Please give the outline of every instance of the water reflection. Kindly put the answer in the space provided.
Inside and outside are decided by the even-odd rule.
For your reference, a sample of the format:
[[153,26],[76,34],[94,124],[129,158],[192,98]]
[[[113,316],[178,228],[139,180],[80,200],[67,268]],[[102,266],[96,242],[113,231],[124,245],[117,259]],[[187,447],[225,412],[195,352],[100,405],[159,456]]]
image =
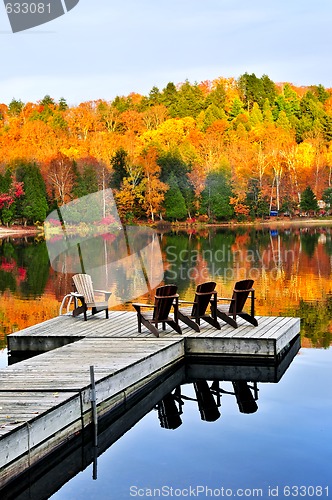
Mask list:
[[222,396],[229,395],[235,396],[240,413],[248,414],[255,413],[258,409],[257,401],[258,399],[258,388],[257,381],[251,384],[244,380],[236,380],[232,381],[233,391],[227,390],[221,387],[221,383],[218,379],[209,384],[208,380],[198,380],[192,383],[196,397],[194,398],[184,394],[184,387],[180,386],[176,387],[174,391],[168,394],[157,404],[156,408],[161,427],[174,430],[178,428],[182,423],[181,416],[184,410],[185,405],[185,401],[196,401],[200,415],[201,420],[208,422],[214,422],[221,417],[221,409]]
[[[80,472],[92,465],[91,479],[98,479],[98,458],[111,447],[145,416],[152,411],[154,419],[158,419],[161,428],[178,431],[182,424],[182,416],[186,416],[186,404],[193,403],[197,404],[196,411],[203,422],[215,422],[220,419],[222,398],[233,398],[237,403],[239,413],[248,415],[258,412],[257,402],[259,391],[259,384],[279,382],[291,364],[300,347],[299,335],[288,347],[276,362],[263,361],[259,364],[253,364],[249,361],[235,364],[230,361],[203,362],[198,359],[188,363],[179,365],[176,370],[171,371],[161,379],[127,400],[125,404],[115,408],[98,422],[98,447],[93,446],[93,433],[90,427],[83,433],[73,438],[49,457],[0,490],[1,500],[22,500],[26,498],[32,498],[40,500],[47,499],[66,483]],[[226,384],[231,384],[232,390],[225,389]],[[86,498],[77,492],[75,498]],[[191,387],[193,390],[193,396],[189,395]],[[105,498],[111,498],[108,494]]]
[[[186,300],[191,297],[197,284],[212,279],[217,281],[218,296],[230,296],[233,284],[237,280],[251,278],[255,280],[255,288],[257,292],[256,309],[258,315],[300,316],[305,324],[308,318],[308,327],[304,330],[308,339],[307,345],[326,347],[331,344],[332,318],[329,304],[332,291],[331,284],[331,227],[301,227],[292,226],[273,228],[265,227],[245,229],[214,228],[189,234],[182,232],[163,235],[162,246],[167,264],[165,275],[165,282],[178,282],[180,292]],[[313,324],[306,315],[312,308],[319,311]],[[309,327],[314,324],[314,334]]]
[[[332,310],[331,306],[332,288],[331,284],[332,270],[332,226],[285,226],[276,227],[208,228],[186,231],[161,232],[157,235],[162,249],[164,274],[163,279],[164,284],[177,283],[180,299],[191,300],[198,284],[208,281],[216,281],[218,295],[224,297],[230,296],[235,281],[251,278],[255,281],[257,315],[300,316],[303,320],[303,334],[306,346],[328,347],[332,341]],[[72,290],[72,273],[58,272],[50,267],[45,242],[32,238],[0,239],[0,347],[5,347],[5,334],[58,315],[61,299]],[[99,289],[112,289],[113,297],[124,298],[138,285],[132,277],[132,268],[129,262],[108,277],[100,275],[107,283],[99,282]],[[138,300],[150,302],[156,290],[152,289]],[[122,309],[133,310],[130,303],[117,306]],[[100,250],[97,261],[102,263],[104,253]]]

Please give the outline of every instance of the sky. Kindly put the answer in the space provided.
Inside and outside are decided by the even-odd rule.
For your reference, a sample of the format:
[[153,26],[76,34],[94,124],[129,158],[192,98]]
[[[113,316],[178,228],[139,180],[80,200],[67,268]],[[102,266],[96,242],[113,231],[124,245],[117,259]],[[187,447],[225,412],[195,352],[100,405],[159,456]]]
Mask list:
[[69,105],[76,105],[84,101],[99,99],[112,100],[118,95],[127,95],[133,91],[146,96],[155,85],[161,90],[170,82],[178,84],[188,80],[192,83],[224,77],[238,77],[246,72],[255,73],[258,78],[265,74],[275,82],[290,82],[299,86],[323,84],[326,88],[332,87],[332,0],[324,0],[171,0],[81,0],[72,10],[50,22],[22,32],[12,33],[4,5],[0,4],[0,103],[9,103],[13,98],[35,102],[48,94],[57,101],[63,96]]

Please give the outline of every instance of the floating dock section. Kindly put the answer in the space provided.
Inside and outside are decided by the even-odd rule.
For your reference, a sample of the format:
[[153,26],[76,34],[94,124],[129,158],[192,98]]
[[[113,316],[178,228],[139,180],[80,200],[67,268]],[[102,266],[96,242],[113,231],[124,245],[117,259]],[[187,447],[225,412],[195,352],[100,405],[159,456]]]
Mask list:
[[[8,486],[14,478],[29,470],[71,441],[75,435],[80,434],[93,422],[93,400],[91,386],[91,366],[93,370],[96,387],[96,409],[99,420],[118,408],[123,408],[145,391],[155,386],[184,364],[188,364],[187,373],[192,377],[201,377],[211,381],[216,375],[215,366],[219,366],[220,377],[226,377],[225,366],[248,362],[247,380],[262,379],[262,365],[266,366],[265,373],[270,373],[265,381],[276,381],[287,368],[282,355],[290,349],[295,340],[299,342],[300,322],[299,318],[258,317],[259,327],[254,327],[240,319],[239,329],[224,324],[219,331],[203,322],[200,334],[186,327],[180,336],[168,327],[157,339],[143,327],[142,332],[138,334],[136,313],[121,311],[111,311],[109,319],[99,316],[89,317],[88,321],[68,315],[58,317],[8,336],[8,348],[12,358],[23,355],[40,354],[0,370],[0,498],[2,488]],[[236,376],[237,371],[230,367],[230,373]],[[255,375],[254,364],[259,364]]]

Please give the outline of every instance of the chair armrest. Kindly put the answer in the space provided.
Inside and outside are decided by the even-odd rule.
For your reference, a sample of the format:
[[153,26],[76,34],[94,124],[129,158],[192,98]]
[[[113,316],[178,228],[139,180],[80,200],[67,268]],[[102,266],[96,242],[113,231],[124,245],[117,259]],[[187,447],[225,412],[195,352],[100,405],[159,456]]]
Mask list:
[[103,290],[95,289],[93,291],[97,293],[101,293],[106,295],[110,295],[113,293],[107,290]]
[[74,297],[80,298],[84,298],[84,295],[81,294],[77,292],[71,292],[70,295]]
[[94,289],[93,291],[97,293],[103,294],[105,295],[105,299],[108,301],[110,296],[112,293],[113,292],[102,290]]
[[156,306],[151,304],[141,303],[132,303],[133,307],[146,307],[155,308]]
[[235,301],[235,299],[231,298],[217,297],[217,301],[223,301],[221,300],[230,301]]

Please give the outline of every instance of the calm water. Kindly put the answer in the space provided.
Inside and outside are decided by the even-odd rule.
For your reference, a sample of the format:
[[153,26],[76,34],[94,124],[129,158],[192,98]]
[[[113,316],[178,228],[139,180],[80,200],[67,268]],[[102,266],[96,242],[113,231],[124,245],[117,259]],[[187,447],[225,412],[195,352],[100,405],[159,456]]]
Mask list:
[[[146,498],[162,496],[157,492],[164,487],[165,496],[177,496],[185,498],[191,486],[199,498],[211,498],[211,489],[215,497],[220,497],[224,487],[224,496],[235,496],[240,489],[238,496],[270,498],[269,491],[278,491],[278,498],[288,498],[288,487],[292,487],[293,495],[308,498],[329,498],[332,494],[331,459],[332,427],[331,423],[332,403],[331,374],[332,350],[302,349],[279,383],[258,383],[259,393],[257,412],[250,414],[240,413],[236,398],[231,394],[222,394],[220,412],[221,416],[214,422],[203,421],[196,401],[185,400],[181,417],[182,424],[174,430],[161,427],[157,411],[153,410],[108,449],[98,460],[98,481],[92,480],[92,465],[80,473],[51,497],[57,500]],[[181,387],[185,395],[194,399],[196,395],[192,383]],[[230,383],[225,382],[220,385],[227,393],[234,390]],[[155,496],[150,492],[156,488]]]
[[[255,281],[257,315],[296,315],[302,318],[302,348],[278,383],[258,382],[257,411],[249,414],[241,413],[231,381],[221,381],[220,416],[213,423],[202,419],[194,385],[190,382],[181,385],[182,403],[181,424],[175,429],[162,428],[157,407],[158,399],[146,405],[147,413],[119,439],[109,445],[98,459],[98,480],[92,480],[92,465],[87,466],[52,496],[56,499],[120,499],[161,497],[200,498],[239,496],[267,498],[278,497],[328,498],[332,496],[331,462],[332,458],[332,391],[331,387],[332,363],[331,337],[332,327],[332,294],[331,279],[332,229],[328,227],[295,227],[248,229],[219,229],[161,234],[161,243],[164,265],[164,282],[177,282],[181,298],[191,298],[198,282],[215,279],[219,295],[229,296],[235,280],[251,276]],[[0,365],[6,366],[5,334],[28,325],[32,318],[35,323],[56,315],[61,298],[71,289],[71,275],[57,272],[50,266],[45,242],[31,240],[3,240],[0,249],[0,309],[1,339]],[[99,283],[111,287],[120,298],[124,275],[129,281],[132,271],[123,269],[108,283]],[[149,300],[153,292],[144,295],[143,300]],[[110,427],[111,434],[122,433]]]
[[[158,236],[162,252],[164,281],[177,283],[181,299],[192,299],[197,284],[207,280],[216,280],[219,295],[229,297],[235,280],[251,277],[255,280],[256,298],[256,314],[261,315],[277,315],[298,316],[304,319],[302,332],[305,346],[326,347],[331,344],[332,318],[332,288],[331,284],[332,226],[319,226],[306,227],[284,226],[280,228],[239,228],[235,230],[220,228],[163,233]],[[31,238],[18,240],[6,239],[0,240],[0,349],[6,346],[5,335],[58,314],[60,303],[65,294],[72,290],[70,260],[64,261],[59,272],[59,267],[51,268],[46,243]],[[154,289],[149,291],[149,283],[142,283],[142,275],[136,274],[130,259],[122,259],[121,264],[112,267],[112,273],[105,273],[102,263],[114,260],[114,242],[102,238],[93,240],[92,255],[102,265],[94,277],[95,288],[112,290],[111,306],[132,310],[132,306],[125,303],[126,298],[148,300],[153,299]],[[155,261],[151,260],[149,266],[153,269]],[[143,297],[137,297],[142,291]]]

